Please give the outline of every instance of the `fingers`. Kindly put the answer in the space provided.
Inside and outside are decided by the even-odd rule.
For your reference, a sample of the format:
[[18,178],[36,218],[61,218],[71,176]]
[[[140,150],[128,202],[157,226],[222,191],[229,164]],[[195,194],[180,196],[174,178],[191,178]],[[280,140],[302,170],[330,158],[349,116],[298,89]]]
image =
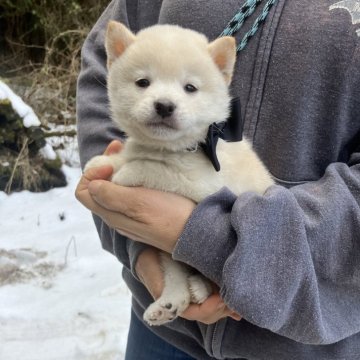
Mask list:
[[195,320],[207,324],[211,324],[216,322],[221,319],[226,317],[230,317],[237,321],[241,320],[241,316],[229,309],[218,294],[213,294],[203,303],[199,305],[197,304],[191,304],[180,316],[188,320]]
[[219,315],[217,314],[222,312],[225,305],[217,294],[214,294],[209,297],[204,303],[200,304],[191,304],[180,316],[188,320],[195,320],[207,323],[207,320],[211,318],[215,315]]
[[109,165],[99,167],[95,168],[91,168],[84,173],[82,178],[83,178],[88,182],[96,180],[105,180],[109,179],[113,172],[113,168]]
[[131,239],[135,241],[141,242],[144,240],[141,237],[134,233],[129,231],[124,230],[120,228],[115,228],[115,229],[118,233],[124,237]]
[[105,209],[91,198],[89,194],[90,199],[89,206],[87,206],[90,210],[101,218],[108,226],[117,230],[121,234],[130,238],[134,240],[143,242],[147,240],[147,234],[146,229],[142,223],[131,218],[126,215],[116,212]]
[[80,201],[81,201],[81,195],[84,190],[87,190],[89,183],[94,180],[103,179],[108,179],[112,175],[113,169],[111,166],[102,166],[104,167],[95,168],[91,168],[83,174],[77,186],[75,193],[76,198]]
[[153,248],[147,248],[141,252],[136,262],[135,269],[137,275],[153,297],[155,299],[159,298],[163,290],[164,285],[163,272],[160,265],[159,251]]
[[136,187],[124,187],[110,182],[98,180],[99,181],[92,181],[88,187],[89,191],[93,198],[98,204],[106,209],[124,214],[133,219],[143,222],[145,219],[141,216],[149,206],[146,205],[148,197],[152,195],[152,190]]
[[[140,199],[134,189],[126,188],[116,185],[109,181],[113,171],[113,167],[109,165],[105,166],[90,168],[84,173],[79,182],[75,191],[75,196],[81,203],[95,214],[102,218],[103,221],[112,228],[114,228],[120,233],[128,236],[135,240],[141,241],[144,229],[141,225],[139,216],[139,223],[130,217],[142,212],[137,210],[142,208]],[[121,151],[123,146],[121,142],[114,140],[109,145],[105,151],[104,155],[110,155]],[[98,187],[102,188],[100,194],[104,193],[103,201],[97,201],[97,198],[91,193],[90,189],[97,189]],[[131,204],[135,204],[129,210],[127,206],[128,202],[121,199],[129,199],[131,196]],[[135,208],[135,211],[130,210]]]
[[104,155],[111,155],[120,152],[123,148],[123,144],[118,140],[113,140],[107,147],[104,153]]
[[[97,180],[109,180],[113,172],[113,167],[109,165],[98,167],[88,169],[82,176],[79,182],[75,191],[75,195],[78,200],[91,210],[94,204],[89,195],[88,191],[88,187],[91,182]],[[104,155],[110,155],[118,152],[122,150],[123,145],[119,140],[114,140],[109,144],[104,153]]]
[[[130,220],[125,217],[103,208],[94,200],[88,190],[90,184],[95,181],[101,181],[98,179],[109,179],[114,169],[110,166],[103,166],[96,168],[91,168],[84,173],[79,182],[75,191],[75,195],[78,200],[86,207],[97,215],[101,217],[108,225],[112,224],[112,227],[117,227],[115,226],[118,222],[127,224],[126,228],[131,229],[132,224],[130,225],[126,223]],[[111,182],[103,180],[105,183],[112,184]]]
[[233,312],[228,316],[230,317],[237,321],[240,321],[242,318],[243,317],[235,312]]
[[95,201],[86,189],[82,191],[76,191],[76,196],[79,201],[87,208],[92,212],[98,216],[111,228],[116,229],[119,233],[132,239],[138,241],[144,242],[144,239],[146,239],[146,231],[144,235],[144,229],[143,224],[130,218],[127,216],[118,212],[111,211],[104,208]]

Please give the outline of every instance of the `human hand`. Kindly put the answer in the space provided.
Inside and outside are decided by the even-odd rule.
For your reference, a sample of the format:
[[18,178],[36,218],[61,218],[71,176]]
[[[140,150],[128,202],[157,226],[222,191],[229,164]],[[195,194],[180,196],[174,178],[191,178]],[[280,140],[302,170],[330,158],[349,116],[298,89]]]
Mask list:
[[[195,207],[195,203],[188,199],[174,194],[141,188],[125,188],[107,181],[111,177],[113,170],[110,165],[97,168],[89,169],[80,180],[75,193],[78,200],[99,216],[109,225],[130,238],[144,242],[169,252],[171,252],[188,218]],[[139,255],[136,267],[137,274],[154,298],[160,297],[163,287],[163,275],[158,256],[158,250],[149,248],[145,250]],[[203,304],[191,304],[181,316],[189,320],[196,320],[208,324],[213,323],[224,317],[228,316],[240,321],[240,316],[230,310],[223,302],[219,294],[215,293],[208,298]],[[123,145],[118,141],[113,141],[105,151],[104,155],[109,155],[121,151]]]
[[[104,166],[97,168],[91,168],[83,174],[77,187],[75,194],[78,200],[91,211],[103,219],[106,224],[115,229],[120,233],[134,240],[143,242],[165,251],[171,253],[191,213],[196,206],[193,201],[179,195],[138,187],[124,187],[108,181],[113,171],[112,166]],[[111,143],[105,153],[107,155],[121,150],[122,144],[116,141]]]
[[218,321],[223,318],[230,317],[237,321],[241,321],[242,317],[226,305],[218,292],[216,292],[211,295],[201,304],[190,304],[189,306],[180,316],[188,320],[193,320],[198,321],[205,324],[212,324]]
[[[141,252],[135,266],[135,270],[139,278],[148,290],[155,300],[160,297],[164,286],[163,273],[160,264],[160,260],[158,254],[158,250],[153,248],[148,248]],[[241,316],[240,316],[227,307],[221,298],[215,286],[214,287],[216,292],[213,294],[201,304],[190,304],[188,308],[181,314],[179,316],[188,320],[197,321],[207,324],[212,324],[223,318],[228,317],[228,316],[236,320],[241,320]]]
[[[79,182],[75,191],[75,195],[78,200],[86,206],[84,203],[91,203],[91,197],[88,191],[88,187],[91,181],[96,179],[109,180],[113,172],[113,168],[108,165],[97,168],[91,169],[85,173],[84,173]],[[121,151],[123,146],[120,141],[114,140],[108,146],[105,151],[103,155],[111,155],[117,153]]]
[[[84,173],[79,182],[75,191],[75,195],[78,200],[86,206],[84,203],[91,203],[91,197],[88,191],[88,187],[90,182],[96,179],[109,180],[113,172],[113,168],[109,165],[108,165],[97,168],[94,168]],[[123,146],[120,141],[114,140],[108,146],[105,151],[103,155],[111,155],[117,153],[121,151]]]

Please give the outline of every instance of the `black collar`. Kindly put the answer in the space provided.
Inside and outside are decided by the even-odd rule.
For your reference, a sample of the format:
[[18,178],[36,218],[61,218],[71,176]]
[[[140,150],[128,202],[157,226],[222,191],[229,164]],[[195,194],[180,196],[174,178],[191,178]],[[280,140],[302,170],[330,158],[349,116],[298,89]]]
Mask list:
[[219,138],[220,138],[228,142],[236,142],[242,140],[243,126],[243,122],[241,116],[241,106],[239,98],[235,98],[231,100],[231,112],[229,117],[226,121],[210,124],[205,142],[200,143],[200,145],[207,156],[213,165],[216,171],[220,171],[220,164],[217,157],[216,152],[216,146]]

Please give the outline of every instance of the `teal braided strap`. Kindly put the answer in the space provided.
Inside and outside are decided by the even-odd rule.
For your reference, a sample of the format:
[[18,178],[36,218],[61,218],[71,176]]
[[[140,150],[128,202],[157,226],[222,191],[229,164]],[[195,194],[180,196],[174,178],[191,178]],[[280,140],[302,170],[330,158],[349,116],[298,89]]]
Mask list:
[[[247,0],[237,13],[231,20],[220,36],[231,36],[237,32],[242,26],[247,18],[251,16],[257,7],[263,0]],[[261,25],[265,20],[270,11],[270,10],[277,0],[268,0],[265,5],[261,13],[254,22],[251,28],[244,36],[240,43],[237,47],[237,52],[243,50],[246,46],[251,37],[253,37]]]
[[220,36],[231,36],[235,33],[240,29],[247,18],[252,15],[256,8],[261,2],[261,0],[247,0],[237,13],[230,21],[227,26],[223,31]]

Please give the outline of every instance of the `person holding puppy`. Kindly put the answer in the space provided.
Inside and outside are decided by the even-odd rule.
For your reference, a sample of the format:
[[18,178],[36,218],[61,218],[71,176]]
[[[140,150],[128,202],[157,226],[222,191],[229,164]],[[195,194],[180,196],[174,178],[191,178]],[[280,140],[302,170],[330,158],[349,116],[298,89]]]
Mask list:
[[[181,196],[143,188],[125,188],[109,182],[112,170],[108,167],[91,169],[82,177],[77,190],[77,198],[97,215],[95,219],[104,248],[112,252],[124,264],[123,276],[133,294],[133,313],[126,359],[226,359],[356,359],[360,353],[360,194],[360,75],[358,71],[360,59],[360,38],[353,20],[359,12],[358,1],[320,3],[309,0],[302,2],[278,0],[265,12],[268,1],[244,2],[253,12],[234,36],[243,49],[239,50],[231,95],[240,97],[244,122],[243,134],[249,140],[277,182],[262,196],[252,193],[245,193],[238,197],[225,188],[197,204]],[[104,33],[109,20],[120,20],[134,31],[158,23],[176,24],[202,32],[210,39],[216,38],[227,26],[239,9],[248,14],[248,10],[236,1],[142,1],[134,2],[118,0],[111,2],[88,37],[83,49],[83,64],[78,87],[78,122],[80,153],[83,166],[94,155],[121,151],[121,143],[109,141],[123,138],[111,121],[107,105]],[[187,263],[213,281],[219,290],[200,305],[191,305],[176,321],[150,330],[140,321],[144,309],[161,291],[162,274],[154,251],[148,245],[159,248],[171,254],[174,259]],[[257,28],[252,26],[258,18],[262,19]]]

